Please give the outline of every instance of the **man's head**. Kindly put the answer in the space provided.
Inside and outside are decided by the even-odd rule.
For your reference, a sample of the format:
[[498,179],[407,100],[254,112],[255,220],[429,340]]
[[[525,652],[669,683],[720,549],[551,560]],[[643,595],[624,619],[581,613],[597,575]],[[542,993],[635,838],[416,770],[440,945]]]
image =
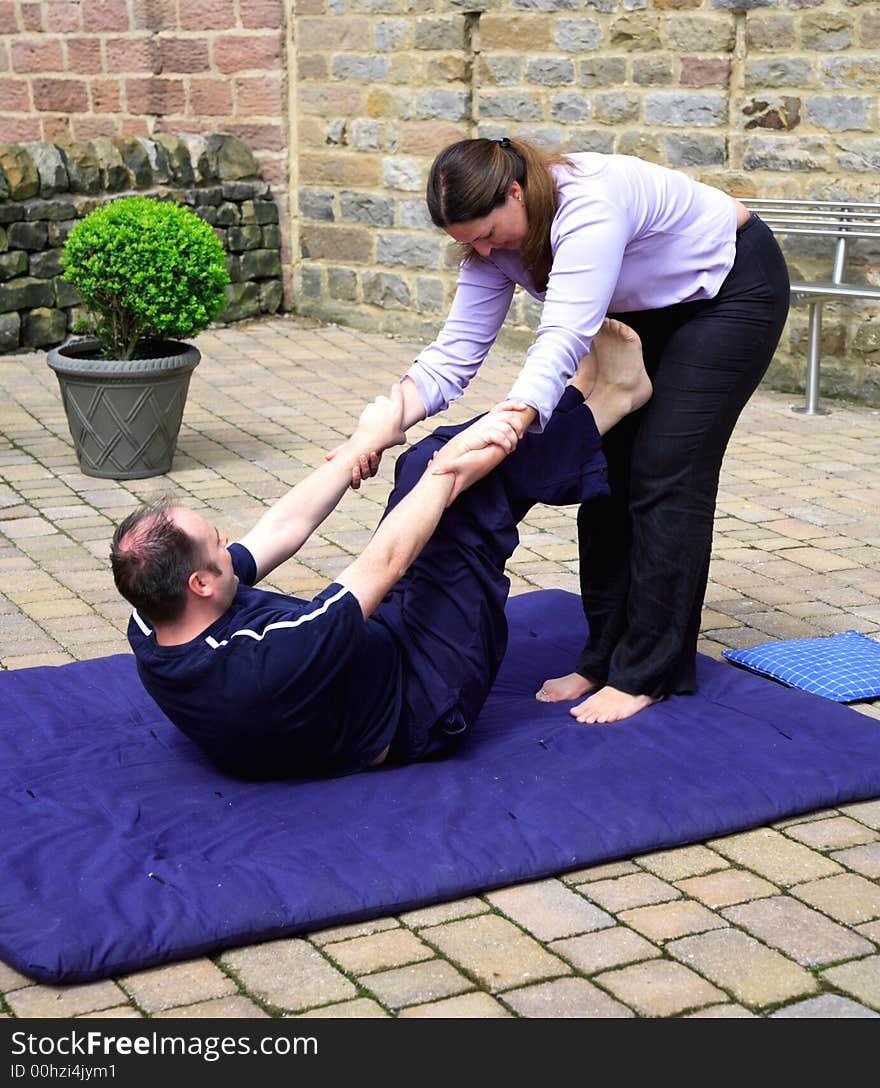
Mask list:
[[180,620],[188,605],[195,603],[207,604],[220,615],[231,603],[237,583],[226,547],[226,539],[216,528],[195,512],[163,500],[139,508],[125,518],[113,535],[110,557],[115,583],[120,593],[147,619],[156,625]]

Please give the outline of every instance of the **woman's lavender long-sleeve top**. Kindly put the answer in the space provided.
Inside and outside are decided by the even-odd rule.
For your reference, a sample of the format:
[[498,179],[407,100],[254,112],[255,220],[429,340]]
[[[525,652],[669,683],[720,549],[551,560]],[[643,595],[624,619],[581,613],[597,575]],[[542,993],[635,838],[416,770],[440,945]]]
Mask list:
[[517,284],[544,303],[536,339],[508,396],[533,406],[539,414],[534,429],[543,428],[607,312],[641,311],[715,296],[734,262],[736,235],[736,209],[729,196],[681,173],[628,156],[582,153],[569,156],[575,167],[552,167],[559,194],[558,208],[551,227],[552,265],[546,292],[536,291],[518,253],[497,250],[487,259],[475,258],[462,264],[452,308],[437,339],[418,356],[409,372],[430,415],[442,410],[464,391],[490,349],[503,322]]

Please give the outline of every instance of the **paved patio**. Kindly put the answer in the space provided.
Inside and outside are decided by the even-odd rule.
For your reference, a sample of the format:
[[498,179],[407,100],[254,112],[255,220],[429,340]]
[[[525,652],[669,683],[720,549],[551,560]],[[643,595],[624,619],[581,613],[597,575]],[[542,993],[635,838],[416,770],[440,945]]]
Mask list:
[[[804,815],[770,827],[360,924],[255,946],[92,984],[57,988],[37,985],[0,963],[0,1015],[18,1017],[679,1017],[877,1017],[880,1001],[880,800]],[[39,355],[0,358],[0,665],[8,670],[124,652],[128,608],[115,594],[106,559],[113,525],[140,501],[170,488],[188,505],[201,509],[234,537],[350,430],[362,404],[397,378],[418,346],[382,336],[281,318],[204,333],[173,471],[167,479],[118,483],[84,477],[77,468],[54,376]],[[853,628],[873,635],[880,629],[880,412],[835,404],[831,416],[808,418],[791,413],[792,396],[760,392],[749,405],[734,436],[723,475],[701,649],[708,654],[773,638],[815,636]],[[305,596],[325,585],[367,541],[389,490],[390,456],[379,480],[345,498],[337,515],[273,580],[272,587]],[[574,510],[537,509],[526,524],[510,569],[515,593],[545,586],[577,590]],[[519,364],[514,356],[493,356],[483,375],[449,415],[462,420],[501,398]],[[856,708],[880,720],[877,703]]]

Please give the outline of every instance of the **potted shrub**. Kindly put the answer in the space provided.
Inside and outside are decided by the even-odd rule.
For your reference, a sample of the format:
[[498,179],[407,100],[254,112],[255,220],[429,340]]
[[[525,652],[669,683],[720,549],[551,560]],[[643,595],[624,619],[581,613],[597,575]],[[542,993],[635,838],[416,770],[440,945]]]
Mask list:
[[56,373],[81,470],[87,475],[132,480],[170,471],[191,374],[201,357],[196,347],[179,342],[203,330],[224,305],[228,277],[223,249],[210,226],[185,207],[169,201],[133,195],[102,205],[85,216],[68,234],[62,258],[63,277],[80,291],[87,315],[74,329],[87,335],[50,350],[47,363]]

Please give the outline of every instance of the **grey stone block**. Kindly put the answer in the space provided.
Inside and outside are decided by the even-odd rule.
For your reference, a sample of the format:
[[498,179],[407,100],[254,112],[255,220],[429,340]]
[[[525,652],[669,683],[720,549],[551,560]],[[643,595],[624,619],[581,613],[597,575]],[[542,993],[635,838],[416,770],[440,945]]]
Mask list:
[[760,135],[746,137],[744,144],[743,167],[747,170],[767,169],[781,171],[803,171],[826,170],[830,167],[830,158],[822,140],[815,138],[802,138],[794,145],[790,136],[777,137]]
[[811,85],[813,81],[811,62],[804,58],[782,57],[751,59],[746,61],[744,72],[744,84],[747,89],[776,88],[791,88]]
[[398,212],[401,226],[417,229],[432,230],[434,228],[424,200],[405,200],[400,202]]
[[21,340],[24,345],[31,347],[41,347],[57,344],[64,340],[67,330],[67,314],[62,310],[43,307],[32,310],[24,315],[21,331]]
[[142,146],[147,157],[154,185],[162,185],[170,181],[171,175],[168,151],[156,140],[138,136],[138,140]]
[[544,57],[537,57],[528,61],[526,67],[526,80],[531,83],[554,85],[571,83],[574,79],[574,62],[568,58]]
[[242,202],[265,196],[269,193],[269,184],[263,181],[234,180],[230,181],[223,181],[220,187],[221,196],[224,201]]
[[242,216],[241,207],[237,204],[227,201],[219,205],[216,210],[216,216],[215,223],[220,226],[233,226],[238,224],[241,220]]
[[381,145],[383,122],[379,120],[359,118],[352,121],[349,130],[349,142],[351,147],[361,150],[377,150]]
[[41,196],[45,198],[50,197],[57,193],[67,191],[69,187],[69,179],[64,159],[58,147],[52,144],[44,142],[22,144],[28,152],[35,164],[39,175],[39,191]]
[[481,94],[479,98],[480,118],[504,118],[518,120],[540,120],[543,116],[543,109],[541,101],[537,96],[520,93],[504,93],[500,94]]
[[387,52],[399,50],[408,42],[411,28],[410,20],[402,18],[387,18],[379,21],[376,25],[374,31],[374,45],[377,52]]
[[0,314],[0,353],[7,353],[16,350],[20,345],[20,333],[21,321],[18,312]]
[[552,96],[550,102],[550,115],[552,120],[562,123],[570,123],[582,121],[590,116],[591,109],[589,100],[583,95],[576,92],[563,92]]
[[414,29],[414,44],[416,49],[459,51],[466,47],[466,26],[464,18],[460,14],[437,18],[416,18]]
[[727,119],[727,109],[726,98],[721,95],[669,91],[653,92],[647,96],[645,104],[645,119],[650,124],[677,126],[710,126],[724,123]]
[[341,215],[344,220],[369,223],[380,226],[392,226],[394,222],[395,203],[393,198],[379,195],[347,191],[342,191],[340,195],[340,205]]
[[[276,224],[279,222],[279,215],[277,206],[272,199],[267,200],[257,200],[253,202],[253,220],[261,225]],[[244,219],[245,207],[248,201],[242,207],[242,218]]]
[[416,299],[419,310],[433,312],[442,311],[445,307],[446,302],[444,285],[439,279],[426,277],[418,277],[416,281]]
[[227,249],[232,253],[238,253],[248,250],[261,248],[262,242],[262,233],[260,227],[254,224],[245,226],[230,227],[227,232]]
[[579,151],[604,153],[608,154],[614,152],[614,137],[610,132],[590,129],[569,128],[565,129],[565,139],[559,144],[565,152],[575,152]]
[[180,142],[187,151],[193,175],[190,181],[203,182],[210,182],[218,180],[217,153],[216,147],[209,144],[204,136],[196,134],[185,134],[180,137]]
[[15,203],[0,201],[0,224],[6,224],[24,219],[24,205]]
[[362,276],[363,301],[389,308],[404,308],[410,305],[410,295],[409,288],[405,280],[398,276],[386,273],[366,271]]
[[276,313],[281,306],[283,301],[283,289],[280,280],[271,280],[260,284],[260,303],[262,311],[266,313]]
[[56,278],[54,282],[55,304],[56,308],[68,308],[80,305],[83,301],[79,292],[72,284],[61,278]]
[[386,57],[377,55],[369,56],[354,54],[337,54],[332,57],[331,70],[334,79],[347,80],[355,82],[381,82],[387,78],[388,62]]
[[682,13],[670,15],[666,20],[666,30],[669,45],[688,54],[703,53],[718,54],[731,52],[735,45],[736,27],[734,18],[711,14]]
[[281,246],[281,234],[280,227],[275,224],[269,224],[260,228],[261,236],[261,248],[268,249],[275,249],[280,250]]
[[33,277],[42,279],[53,278],[61,273],[61,251],[57,249],[49,249],[32,254],[29,261],[29,274]]
[[490,55],[482,58],[482,62],[487,70],[492,81],[499,85],[515,84],[522,82],[523,64],[522,59],[516,56],[498,55],[494,56]]
[[51,306],[55,299],[55,292],[51,280],[34,280],[22,275],[19,279],[0,284],[0,313],[7,313],[11,310],[26,310],[35,309],[42,306]]
[[11,224],[8,228],[8,243],[10,248],[31,251],[39,251],[47,247],[48,227],[46,222],[18,222]]
[[838,138],[837,142],[841,152],[836,155],[835,162],[839,169],[862,173],[869,173],[876,174],[880,169],[880,139],[875,138],[863,139],[848,139]]
[[594,57],[580,62],[578,66],[578,77],[581,84],[587,87],[612,87],[626,82],[626,60],[620,57]]
[[328,271],[328,287],[331,298],[347,301],[355,301],[357,297],[357,275],[349,269],[330,267]]
[[4,179],[5,183],[2,187],[6,198],[19,201],[28,199],[38,194],[40,186],[40,179],[36,164],[32,156],[23,145],[11,144],[0,144],[0,179]]
[[562,18],[557,21],[554,30],[554,39],[557,45],[563,50],[573,52],[591,51],[599,48],[602,43],[603,37],[602,28],[598,22],[589,18],[570,19]]
[[863,88],[874,91],[880,81],[880,55],[854,55],[839,57],[827,57],[819,60],[819,81],[828,86],[855,89]]
[[59,221],[76,219],[77,214],[77,207],[69,201],[63,200],[30,200],[24,206],[26,221]]
[[195,214],[203,221],[215,227],[218,222],[218,212],[216,207],[206,205],[193,208]]
[[[512,5],[513,9],[522,10],[548,12],[575,10],[579,7],[579,0],[513,0]],[[593,0],[592,6],[603,11],[612,11],[613,7],[599,6],[604,0]],[[614,0],[609,1],[614,4]]]
[[135,138],[117,137],[113,141],[130,176],[136,188],[149,188],[155,184],[149,155],[142,141]]
[[240,320],[258,315],[261,311],[260,289],[258,284],[251,282],[231,283],[226,287],[226,307],[217,320],[226,322]]
[[281,265],[279,252],[272,250],[254,250],[243,253],[239,259],[240,276],[245,280],[277,277],[281,275]]
[[100,168],[94,152],[87,144],[73,144],[61,149],[68,174],[71,192],[83,194],[94,194],[100,191],[102,185]]
[[48,221],[48,245],[52,247],[62,247],[67,237],[71,230],[76,224],[77,220],[72,219],[59,222]]
[[216,176],[222,181],[231,181],[249,178],[259,177],[259,167],[255,158],[247,146],[238,137],[228,134],[210,135],[206,138],[207,147],[216,157]]
[[439,244],[437,240],[404,233],[379,232],[377,243],[377,263],[387,265],[401,265],[411,267],[436,267],[439,259]]
[[301,290],[302,294],[305,298],[320,299],[322,295],[322,291],[321,272],[319,268],[306,266],[301,269],[300,280],[301,278]]
[[746,11],[764,7],[779,7],[781,4],[781,0],[710,0],[710,7],[714,9],[737,11]]
[[471,106],[471,97],[469,91],[439,89],[421,91],[417,93],[415,103],[415,110],[418,117],[425,119],[463,120],[469,118]]
[[215,185],[203,188],[190,188],[185,191],[185,198],[187,203],[194,207],[210,206],[217,207],[223,202],[222,191],[221,187]]
[[667,156],[670,165],[686,166],[723,165],[727,163],[727,142],[725,137],[706,133],[696,135],[674,134],[665,138]]
[[102,188],[110,192],[122,191],[131,187],[132,177],[122,159],[120,151],[111,139],[104,137],[100,137],[88,142],[98,163]]
[[871,111],[874,99],[866,97],[852,97],[812,96],[805,99],[804,103],[807,119],[815,125],[833,131],[860,130],[871,131]]
[[300,213],[304,218],[321,221],[331,221],[335,220],[334,203],[334,191],[308,187],[304,187],[299,189],[299,207]]
[[164,133],[154,134],[152,140],[165,152],[167,166],[171,180],[183,185],[191,185],[195,180],[196,174],[188,146],[179,137]]
[[665,56],[653,56],[649,57],[637,57],[633,59],[632,66],[633,82],[639,85],[656,86],[667,85],[673,81],[673,70],[671,60]]
[[28,270],[28,256],[24,251],[18,250],[14,250],[0,254],[0,281],[14,278],[26,274]]
[[594,116],[595,120],[603,123],[614,124],[635,119],[639,113],[640,103],[637,97],[621,91],[608,92],[595,94],[592,99]]
[[383,182],[389,188],[407,191],[422,191],[422,166],[419,161],[404,159],[389,159],[384,160],[382,164]]

